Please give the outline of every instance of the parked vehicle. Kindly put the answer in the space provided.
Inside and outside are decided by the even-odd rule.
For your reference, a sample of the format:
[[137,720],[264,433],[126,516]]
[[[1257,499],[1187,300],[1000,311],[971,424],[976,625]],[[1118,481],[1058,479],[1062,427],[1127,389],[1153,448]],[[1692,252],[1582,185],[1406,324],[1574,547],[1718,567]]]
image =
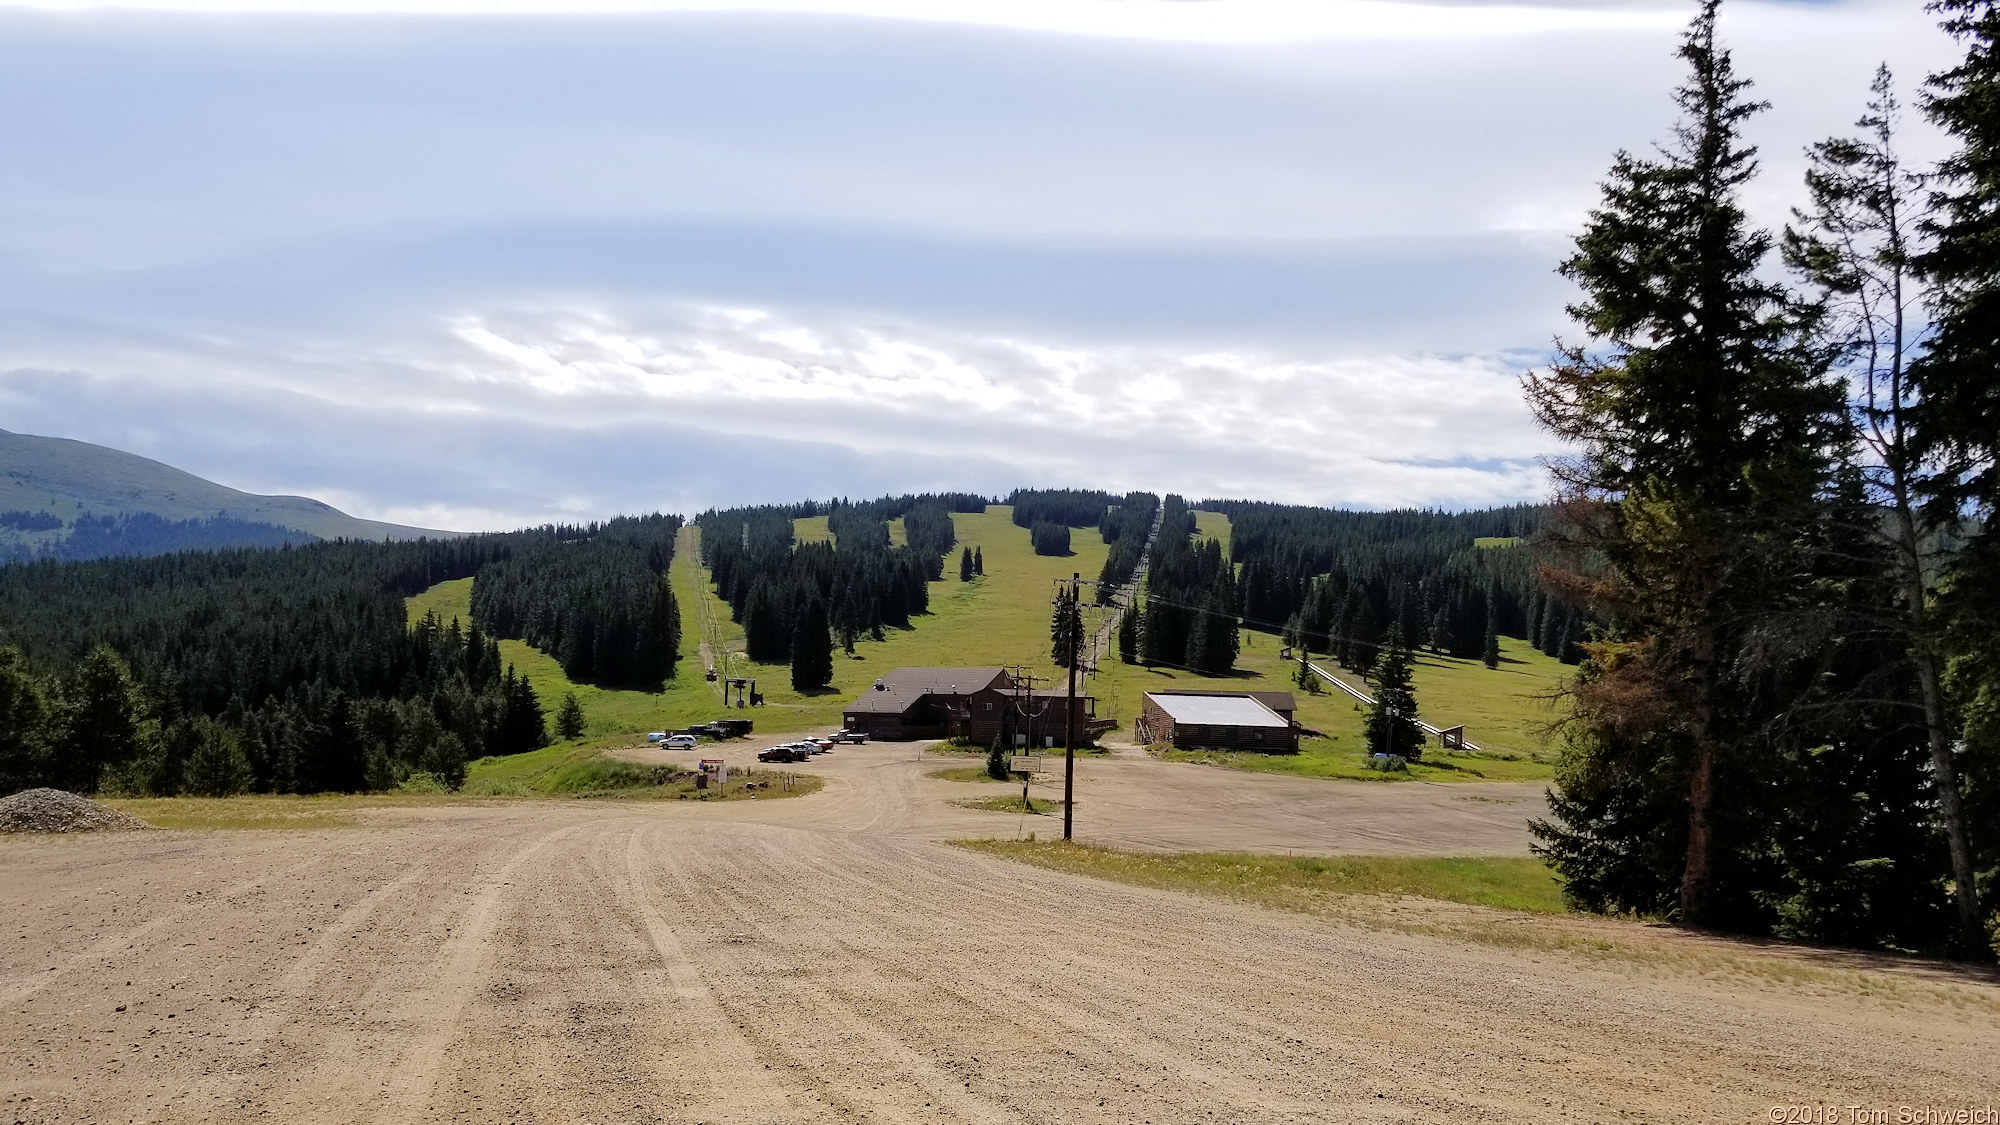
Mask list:
[[770,747],[758,753],[759,762],[794,762],[803,760],[806,755],[795,747],[787,744]]
[[822,753],[830,751],[835,744],[831,739],[813,737],[803,740],[813,745],[816,753]]
[[669,737],[668,732],[663,731],[647,732],[646,738],[649,743],[661,743]]
[[858,744],[866,743],[868,736],[868,732],[843,729],[832,733],[829,738],[832,743],[839,743],[844,742]]
[[697,746],[697,739],[691,734],[675,734],[664,737],[661,741],[662,748],[672,750],[695,750]]

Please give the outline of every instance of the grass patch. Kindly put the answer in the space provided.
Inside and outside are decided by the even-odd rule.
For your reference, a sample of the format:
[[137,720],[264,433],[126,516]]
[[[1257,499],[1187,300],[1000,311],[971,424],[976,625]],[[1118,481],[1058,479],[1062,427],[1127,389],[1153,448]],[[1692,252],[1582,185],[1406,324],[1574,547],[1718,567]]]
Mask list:
[[1412,781],[1451,782],[1531,782],[1551,780],[1553,771],[1552,762],[1515,756],[1459,755],[1430,750],[1423,761],[1409,763],[1405,770],[1386,772],[1369,768],[1367,755],[1358,749],[1359,740],[1346,744],[1330,739],[1304,739],[1299,754],[1265,754],[1252,751],[1228,751],[1163,749],[1152,752],[1162,759],[1212,765],[1241,770],[1319,778],[1387,782]]
[[531,753],[479,759],[469,764],[464,795],[475,797],[631,797],[710,800],[804,795],[822,788],[823,780],[813,775],[761,768],[732,768],[730,784],[719,789],[696,789],[693,771],[674,765],[653,765],[630,762],[606,755],[604,745],[561,743]]
[[1558,881],[1541,860],[1511,857],[1293,857],[1229,853],[1135,854],[1074,843],[984,840],[963,842],[960,846],[1048,868],[1136,885],[1183,891],[1312,913],[1327,899],[1354,895],[1403,896],[1545,914],[1564,912]]
[[368,808],[428,803],[386,795],[259,796],[216,798],[188,797],[156,798],[101,798],[104,802],[160,828],[189,829],[315,829],[351,826],[358,823],[357,811]]
[[800,796],[819,790],[825,782],[817,776],[770,769],[732,769],[730,783],[721,789],[697,790],[690,773],[673,766],[647,766],[606,757],[602,747],[564,743],[526,754],[477,760],[469,765],[466,785],[455,793],[421,780],[392,793],[148,798],[103,797],[104,802],[164,829],[317,829],[355,826],[363,822],[361,814],[371,809],[431,807],[450,804],[486,805],[497,799],[576,797],[716,800],[761,799]]
[[983,767],[957,767],[932,771],[926,776],[937,779],[958,782],[981,782],[1000,783],[999,779],[991,778]]
[[1016,814],[1050,815],[1060,812],[1065,804],[1059,800],[1030,798],[1026,805],[1018,794],[965,800],[953,802],[961,807],[977,810]]
[[1524,541],[1519,537],[1474,537],[1474,548],[1489,549],[1519,546]]

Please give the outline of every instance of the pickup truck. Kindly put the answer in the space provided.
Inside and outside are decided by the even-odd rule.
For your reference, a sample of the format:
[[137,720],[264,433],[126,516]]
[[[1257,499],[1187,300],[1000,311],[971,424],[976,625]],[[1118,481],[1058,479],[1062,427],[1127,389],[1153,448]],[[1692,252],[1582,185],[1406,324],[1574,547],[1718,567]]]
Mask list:
[[867,732],[842,729],[827,736],[828,740],[836,744],[846,742],[846,743],[861,744],[866,743],[868,736]]

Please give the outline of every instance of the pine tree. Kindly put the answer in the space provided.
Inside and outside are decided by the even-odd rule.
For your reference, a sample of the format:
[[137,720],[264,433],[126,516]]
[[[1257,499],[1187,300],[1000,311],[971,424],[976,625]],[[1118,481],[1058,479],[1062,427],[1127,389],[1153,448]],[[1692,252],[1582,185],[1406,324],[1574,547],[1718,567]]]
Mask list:
[[0,648],[0,792],[10,792],[40,784],[49,766],[46,760],[49,716],[48,704],[41,685],[18,650],[10,646]]
[[1128,606],[1121,614],[1117,631],[1117,641],[1119,656],[1122,663],[1130,665],[1138,661],[1139,635],[1139,614],[1136,609]]
[[1011,757],[1003,747],[1002,741],[997,736],[987,751],[985,769],[988,777],[994,780],[1003,781],[1009,780],[1011,776]]
[[51,770],[59,785],[76,792],[91,793],[98,789],[107,768],[132,757],[139,749],[140,724],[144,716],[144,703],[124,661],[106,645],[98,644],[63,686]]
[[205,720],[197,722],[195,743],[185,765],[184,775],[186,791],[200,796],[224,797],[248,791],[253,779],[249,763],[235,734],[221,724]]
[[[1598,642],[1604,661],[1576,690],[1572,706],[1598,748],[1558,783],[1559,796],[1678,784],[1677,796],[1652,804],[1661,813],[1679,804],[1684,828],[1608,817],[1609,805],[1555,802],[1559,825],[1538,825],[1544,852],[1567,878],[1591,879],[1590,865],[1640,846],[1619,833],[1681,838],[1677,902],[1637,901],[1619,905],[1652,911],[1677,905],[1679,920],[1695,926],[1734,925],[1750,904],[1716,831],[1745,801],[1761,733],[1787,701],[1756,693],[1754,632],[1812,589],[1800,543],[1813,523],[1842,426],[1843,398],[1784,291],[1758,274],[1772,238],[1748,227],[1738,196],[1755,171],[1755,152],[1740,139],[1744,122],[1759,110],[1714,37],[1718,0],[1706,0],[1679,50],[1691,77],[1675,94],[1684,118],[1655,159],[1620,153],[1563,273],[1585,292],[1571,313],[1606,353],[1565,345],[1560,363],[1527,379],[1530,401],[1542,425],[1583,452],[1556,467],[1563,518],[1551,545],[1573,561],[1561,584],[1617,620],[1619,632]],[[1585,577],[1584,556],[1603,559],[1605,574]],[[1564,621],[1558,651],[1565,651],[1576,625]]]
[[832,646],[824,603],[816,597],[811,599],[800,616],[791,642],[791,683],[793,690],[802,693],[820,690],[830,685],[833,675]]
[[1482,649],[1482,661],[1488,669],[1498,669],[1500,662],[1500,652],[1498,626],[1497,600],[1489,603],[1489,611]]
[[975,547],[973,559],[974,561],[974,574],[977,576],[983,576],[985,572],[983,566],[983,548]]
[[1372,689],[1375,699],[1364,720],[1364,740],[1369,752],[1392,754],[1414,761],[1422,757],[1425,736],[1418,722],[1417,702],[1412,680],[1412,655],[1404,642],[1400,625],[1392,625],[1372,671]]
[[[1966,45],[1966,55],[1957,66],[1934,77],[1926,114],[1958,144],[1939,166],[1937,211],[1926,227],[1932,246],[1914,262],[1930,283],[1935,329],[1926,353],[1910,366],[1903,409],[1910,482],[1920,532],[1936,528],[1950,541],[1972,526],[1980,527],[1946,560],[1923,560],[1944,573],[1940,595],[1916,639],[1919,676],[1928,658],[1945,663],[1940,693],[1922,682],[1941,817],[1947,827],[1962,948],[1987,948],[1977,893],[1977,870],[1992,867],[2000,840],[1977,826],[2000,822],[2000,674],[2000,433],[2000,379],[1994,378],[1994,357],[2000,354],[2000,175],[2000,8],[1988,0],[1940,0],[1932,9],[1946,14],[1945,29]],[[1953,793],[1959,775],[1970,809]],[[1885,152],[1887,136],[1880,133],[1872,149]],[[1920,613],[1924,604],[1905,595],[1905,603]]]
[[555,723],[557,738],[565,741],[577,739],[583,735],[586,725],[585,712],[572,691],[565,694],[557,715]]
[[1081,657],[1083,638],[1083,623],[1077,598],[1071,587],[1063,586],[1058,594],[1051,620],[1051,652],[1053,662],[1059,667],[1068,668]]

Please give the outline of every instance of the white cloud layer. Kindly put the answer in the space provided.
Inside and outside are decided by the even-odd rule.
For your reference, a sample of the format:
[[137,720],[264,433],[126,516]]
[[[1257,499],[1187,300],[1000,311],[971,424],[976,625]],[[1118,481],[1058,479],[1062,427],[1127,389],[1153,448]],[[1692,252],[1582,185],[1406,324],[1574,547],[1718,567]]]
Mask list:
[[[358,451],[393,446],[391,457],[450,456],[428,436],[490,434],[603,435],[604,448],[569,452],[573,491],[526,502],[497,480],[452,502],[400,503],[314,475],[259,474],[256,488],[315,493],[367,516],[468,528],[500,527],[655,504],[670,495],[681,505],[855,491],[842,479],[854,455],[912,465],[911,487],[1004,491],[1021,483],[1073,484],[1356,505],[1480,505],[1535,497],[1542,487],[1534,458],[1544,446],[1522,409],[1515,379],[1529,357],[1325,359],[1274,354],[1060,346],[1020,338],[805,319],[764,310],[683,305],[616,317],[596,308],[507,307],[457,317],[385,351],[349,343],[270,353],[245,341],[211,340],[195,354],[125,353],[94,356],[91,368],[147,367],[149,375],[109,381],[30,368],[0,376],[0,400],[11,418],[42,416],[48,426],[74,425],[55,398],[84,398],[113,442],[151,453],[147,423],[208,428],[182,408],[163,415],[158,402],[198,379],[204,394],[241,405],[352,420]],[[719,495],[690,492],[685,474],[694,449],[730,448]],[[802,455],[827,471],[788,479],[802,449],[841,451]],[[141,417],[105,418],[99,411],[123,398]],[[209,452],[224,455],[231,439],[216,431]]]
[[1600,8],[1524,3],[1441,8],[1377,0],[115,0],[14,0],[17,7],[59,11],[111,8],[146,11],[249,13],[509,15],[656,14],[767,14],[907,21],[1023,31],[1189,43],[1251,45],[1321,41],[1427,40],[1568,31],[1655,29],[1676,25],[1680,12],[1665,3]]
[[[1641,150],[1667,132],[1682,4],[1580,0],[1534,5],[1258,0],[670,0],[666,2],[511,0],[138,2],[117,10],[55,0],[0,11],[0,427],[127,447],[245,489],[315,494],[365,516],[472,529],[639,509],[942,488],[1082,485],[1365,505],[1472,505],[1538,498],[1546,440],[1528,423],[1515,380],[1563,330],[1567,286],[1553,275],[1615,149]],[[1723,31],[1771,109],[1751,123],[1766,171],[1748,195],[1758,221],[1777,225],[1798,200],[1802,146],[1851,125],[1876,62],[1887,59],[1910,91],[1956,51],[1917,2],[1729,3]],[[1935,156],[1940,140],[1913,118],[1907,149]],[[452,19],[298,12],[478,12]]]

